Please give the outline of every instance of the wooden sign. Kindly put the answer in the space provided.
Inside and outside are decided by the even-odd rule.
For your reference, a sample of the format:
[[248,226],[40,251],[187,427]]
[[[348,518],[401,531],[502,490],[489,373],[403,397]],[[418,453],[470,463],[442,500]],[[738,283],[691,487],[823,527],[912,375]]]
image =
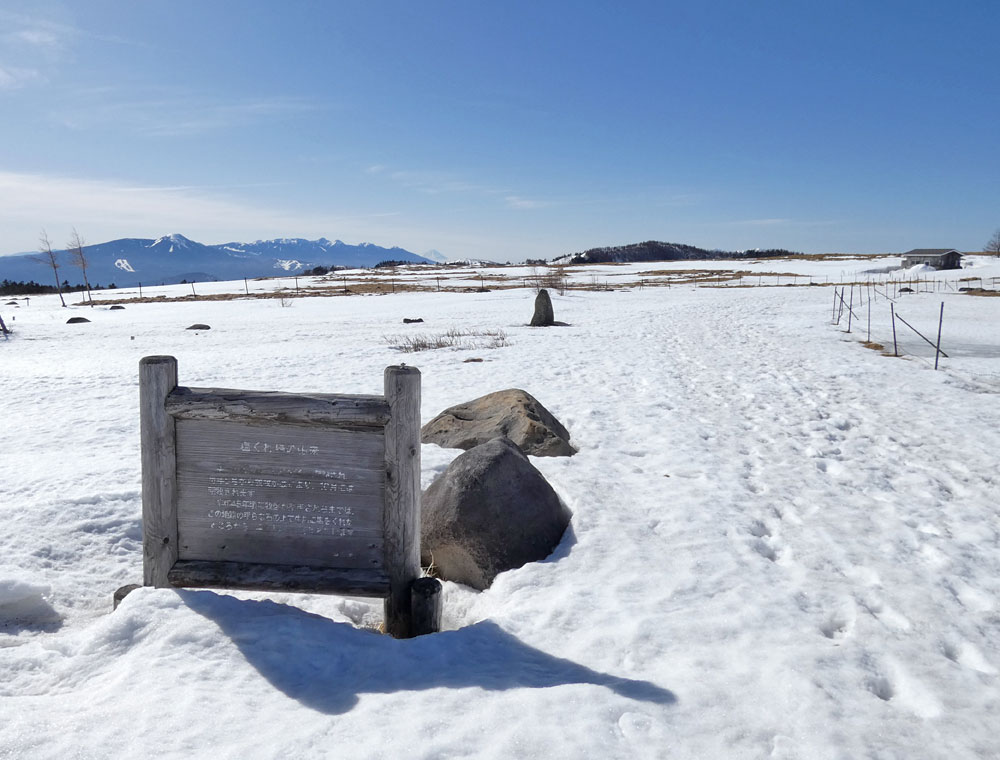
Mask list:
[[387,631],[397,637],[411,636],[411,585],[419,576],[420,372],[411,366],[389,367],[384,372],[384,395],[296,394],[177,386],[177,360],[168,356],[151,356],[140,361],[140,393],[143,478],[144,584],[153,586],[210,587],[384,596]]

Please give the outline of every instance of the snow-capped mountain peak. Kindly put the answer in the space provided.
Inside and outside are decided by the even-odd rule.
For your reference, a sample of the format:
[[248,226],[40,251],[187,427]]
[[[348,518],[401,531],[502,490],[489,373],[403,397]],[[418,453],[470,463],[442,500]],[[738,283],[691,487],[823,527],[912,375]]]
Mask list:
[[180,234],[175,233],[167,236],[162,236],[151,243],[148,247],[152,248],[163,245],[169,245],[172,251],[174,247],[181,249],[189,248],[195,244],[191,240]]
[[435,249],[432,249],[420,254],[422,257],[438,263],[448,263],[450,259],[439,251]]

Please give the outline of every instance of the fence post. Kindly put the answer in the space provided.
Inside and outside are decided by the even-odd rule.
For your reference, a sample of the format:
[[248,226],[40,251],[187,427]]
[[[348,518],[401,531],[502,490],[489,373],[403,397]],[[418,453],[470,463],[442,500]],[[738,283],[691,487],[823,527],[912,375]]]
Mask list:
[[415,579],[411,586],[411,632],[414,637],[440,631],[442,602],[441,596],[442,584],[437,578],[423,577]]
[[937,341],[935,359],[935,370],[937,370],[940,353],[941,337],[943,319],[944,301],[941,305],[939,320],[939,327]]
[[894,303],[890,302],[890,306],[892,317],[892,330],[893,334],[894,356],[898,357],[898,353],[896,333],[895,317],[894,310]]
[[385,529],[386,571],[390,580],[390,591],[384,605],[386,632],[397,638],[411,637],[411,583],[420,576],[420,422],[421,376],[417,368],[401,365],[386,368],[384,375],[385,395],[390,407],[390,421],[385,430],[386,494]]
[[836,287],[835,287],[833,304],[833,308],[831,316],[831,322],[834,322],[836,319],[837,305],[838,291]]
[[871,344],[871,299],[869,298],[867,306],[868,306],[867,313],[867,342]]
[[851,333],[852,320],[853,314],[853,293],[854,287],[852,283],[850,294],[850,302],[848,306],[849,313],[849,317],[847,333]]
[[178,556],[177,525],[176,445],[174,420],[164,409],[165,399],[177,385],[177,360],[170,356],[149,356],[142,359],[139,367],[141,460],[142,464],[143,568],[143,582],[145,586],[169,587],[168,574]]

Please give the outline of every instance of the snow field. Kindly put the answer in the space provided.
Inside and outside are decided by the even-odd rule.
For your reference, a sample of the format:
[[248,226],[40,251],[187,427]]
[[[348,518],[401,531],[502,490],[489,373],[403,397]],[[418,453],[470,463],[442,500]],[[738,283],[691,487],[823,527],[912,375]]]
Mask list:
[[[45,297],[18,311],[16,338],[2,347],[4,466],[0,471],[0,605],[29,603],[0,634],[0,753],[11,757],[212,756],[594,758],[954,758],[995,756],[1000,658],[1000,519],[997,514],[997,361],[992,357],[1000,299],[926,293],[907,296],[899,304],[922,320],[945,302],[945,340],[979,348],[953,356],[937,374],[922,360],[885,358],[830,324],[832,288],[677,288],[554,295],[556,317],[572,327],[527,329],[534,294],[527,290],[313,299],[152,304],[86,311],[90,325],[64,325],[69,312]],[[424,422],[451,404],[511,386],[534,393],[568,428],[581,452],[572,458],[532,458],[574,513],[571,529],[551,558],[504,574],[484,593],[445,583],[445,633],[399,642],[362,629],[379,621],[372,600],[141,589],[108,615],[113,588],[141,577],[137,367],[141,356],[163,353],[178,357],[181,383],[295,391],[379,392],[383,367],[404,361],[422,369]],[[380,338],[412,328],[434,334],[451,328],[504,328],[512,345],[498,350],[395,353]],[[459,453],[428,445],[422,448],[424,486]],[[212,325],[206,333],[183,330],[194,321]],[[402,317],[424,317],[423,325],[402,326]]]

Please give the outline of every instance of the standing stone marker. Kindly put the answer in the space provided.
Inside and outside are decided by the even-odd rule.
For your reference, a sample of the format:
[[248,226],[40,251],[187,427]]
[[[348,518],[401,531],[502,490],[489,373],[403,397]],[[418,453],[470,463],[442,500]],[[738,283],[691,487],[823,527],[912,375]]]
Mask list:
[[540,289],[536,297],[533,316],[529,326],[553,326],[555,322],[554,319],[554,313],[550,297],[546,289]]
[[[389,367],[384,372],[384,395],[294,394],[177,386],[177,360],[168,356],[151,356],[140,361],[140,392],[143,478],[144,586],[205,587],[343,594],[385,597],[386,631],[399,638],[412,635],[411,585],[420,576],[419,555],[420,521],[420,372],[411,366]],[[415,595],[414,604],[425,598],[439,604],[439,595]]]

